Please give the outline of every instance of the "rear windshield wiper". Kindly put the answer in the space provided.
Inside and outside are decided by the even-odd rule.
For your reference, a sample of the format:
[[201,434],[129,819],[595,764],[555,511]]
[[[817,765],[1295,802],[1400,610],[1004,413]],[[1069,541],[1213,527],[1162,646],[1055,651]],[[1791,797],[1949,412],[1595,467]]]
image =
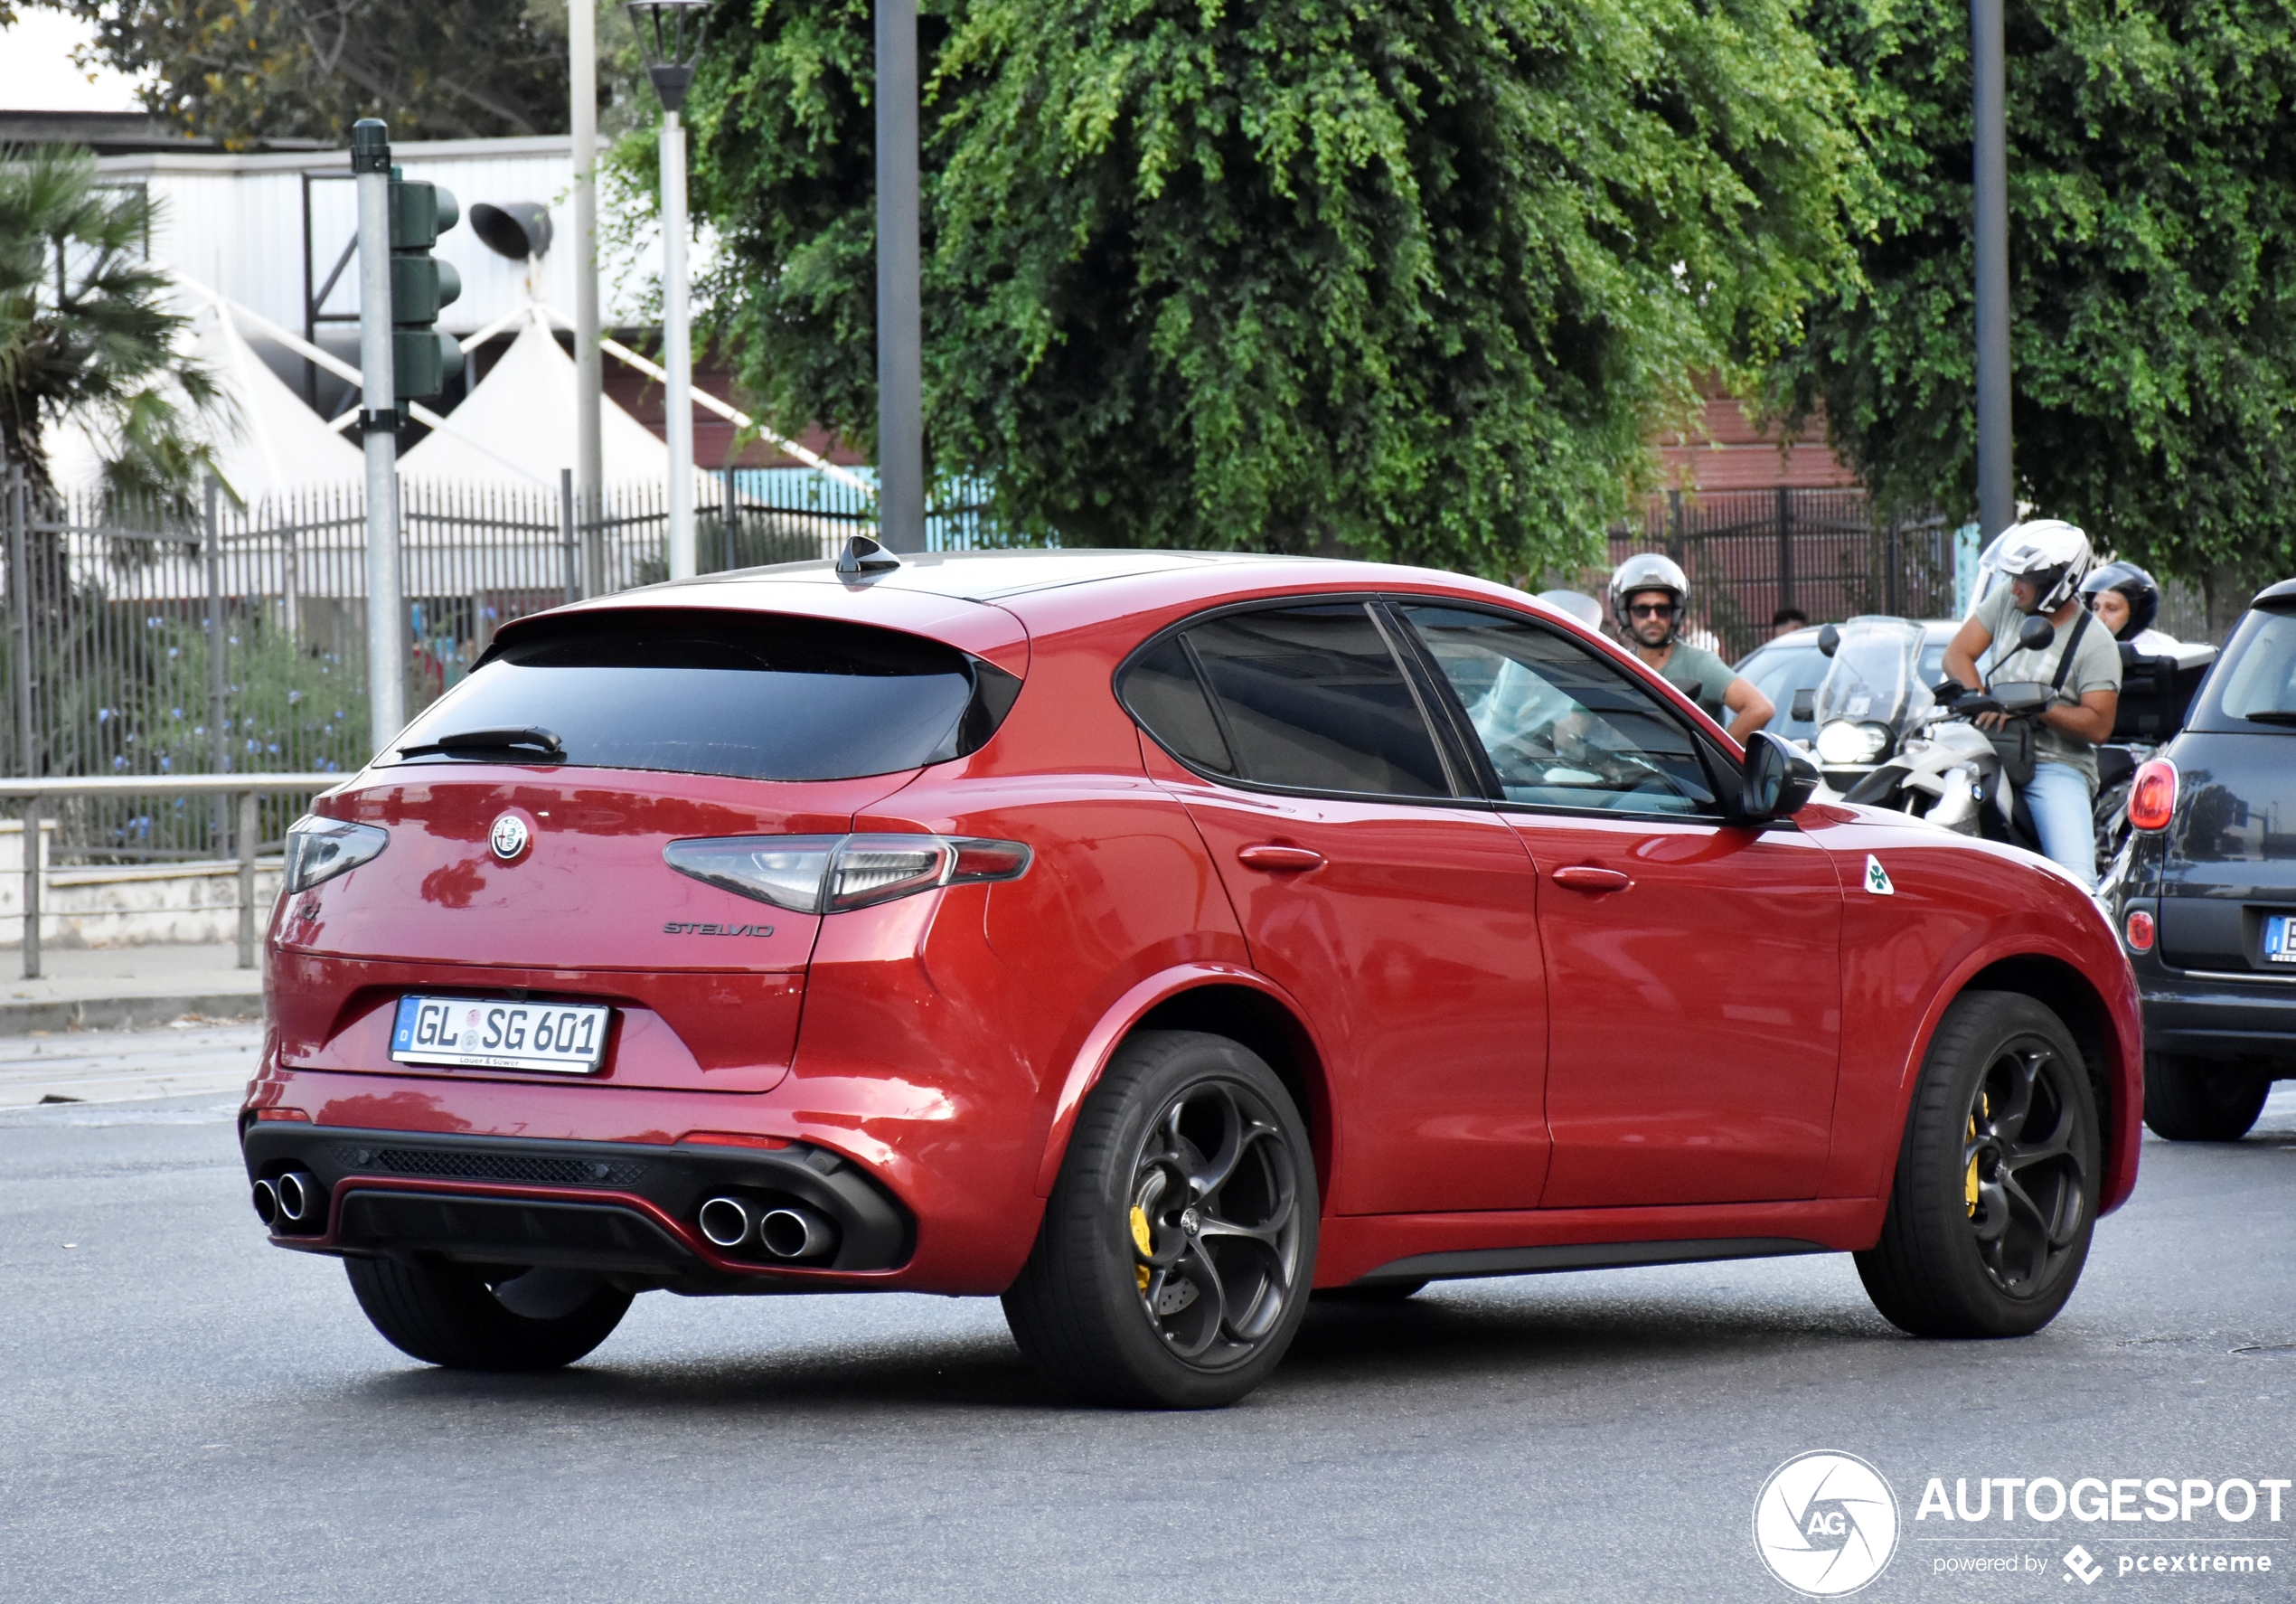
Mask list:
[[443,735],[436,741],[399,749],[400,758],[428,755],[473,756],[483,753],[507,753],[522,761],[556,763],[566,760],[561,739],[556,732],[538,727],[483,729]]
[[2244,716],[2250,721],[2292,726],[2296,726],[2296,710],[2270,709],[2248,712]]

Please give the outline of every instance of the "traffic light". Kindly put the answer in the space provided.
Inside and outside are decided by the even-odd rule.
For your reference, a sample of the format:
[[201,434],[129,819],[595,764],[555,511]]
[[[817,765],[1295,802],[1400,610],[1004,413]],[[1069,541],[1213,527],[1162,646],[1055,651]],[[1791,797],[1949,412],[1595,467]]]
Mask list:
[[394,394],[399,401],[438,395],[462,368],[463,355],[457,340],[434,327],[442,308],[457,298],[462,289],[459,276],[453,265],[429,254],[439,235],[456,227],[461,213],[453,193],[431,182],[404,180],[394,166],[389,186],[391,272]]

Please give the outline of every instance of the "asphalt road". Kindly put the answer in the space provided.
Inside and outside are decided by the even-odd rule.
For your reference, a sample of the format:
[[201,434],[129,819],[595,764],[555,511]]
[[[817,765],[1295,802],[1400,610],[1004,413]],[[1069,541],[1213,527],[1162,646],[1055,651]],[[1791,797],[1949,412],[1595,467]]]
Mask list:
[[[1808,1449],[1860,1455],[1888,1480],[1899,1514],[1895,1558],[1859,1599],[2262,1598],[2296,1591],[2296,1489],[2238,1525],[2206,1507],[2189,1523],[1915,1519],[1927,1480],[2002,1478],[2296,1478],[2296,1092],[2283,1088],[2257,1135],[2230,1148],[2148,1146],[2135,1202],[2103,1224],[2082,1289],[2052,1329],[2018,1343],[1934,1345],[1901,1337],[1869,1310],[1847,1257],[1451,1283],[1392,1310],[1318,1307],[1283,1370],[1240,1408],[1200,1416],[1090,1412],[1050,1402],[1012,1349],[995,1303],[901,1297],[691,1301],[650,1294],[585,1365],[548,1378],[467,1377],[417,1366],[371,1333],[334,1263],[268,1249],[244,1200],[225,1097],[203,1095],[0,1112],[0,1599],[453,1600],[1499,1599],[1785,1600],[1755,1547],[1755,1499],[1774,1467]],[[2150,1553],[2271,1557],[2270,1574],[2122,1574],[2121,1563]],[[155,1033],[108,1044],[161,1075],[183,1042]],[[2075,1582],[2060,1557],[2079,1542],[2093,1582]]]

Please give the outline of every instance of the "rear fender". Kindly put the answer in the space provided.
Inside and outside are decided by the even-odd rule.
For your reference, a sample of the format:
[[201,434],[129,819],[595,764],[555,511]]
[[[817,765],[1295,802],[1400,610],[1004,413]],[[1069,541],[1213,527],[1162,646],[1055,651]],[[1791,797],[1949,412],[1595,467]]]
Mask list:
[[1088,1033],[1063,1076],[1040,1167],[1036,1190],[1039,1197],[1048,1197],[1055,1184],[1083,1101],[1098,1082],[1122,1041],[1154,1011],[1191,991],[1211,986],[1241,987],[1264,996],[1283,1011],[1306,1044],[1314,1061],[1303,1067],[1304,1117],[1314,1133],[1327,1196],[1329,1177],[1336,1163],[1336,1137],[1320,1069],[1325,1058],[1296,1003],[1275,983],[1239,965],[1198,962],[1173,966],[1142,980],[1115,1002]]

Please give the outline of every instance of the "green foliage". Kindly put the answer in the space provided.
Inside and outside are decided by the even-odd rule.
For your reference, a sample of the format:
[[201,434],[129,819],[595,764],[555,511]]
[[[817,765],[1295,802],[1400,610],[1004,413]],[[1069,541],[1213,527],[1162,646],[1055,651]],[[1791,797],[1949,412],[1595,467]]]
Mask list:
[[195,414],[222,406],[218,389],[207,371],[177,356],[173,346],[185,319],[170,309],[168,280],[140,257],[154,210],[141,190],[99,188],[94,157],[83,148],[0,148],[0,441],[8,461],[24,465],[36,492],[50,486],[42,431],[71,412],[99,437],[114,486],[145,495],[183,495],[205,460],[205,449],[193,442]]
[[[2239,0],[2014,0],[2007,26],[2014,422],[2019,495],[2168,571],[2198,578],[2222,567],[2284,568],[2294,554],[2286,520],[2290,406],[2296,386],[2296,20],[2285,6]],[[1810,342],[1779,377],[1782,401],[1824,405],[1835,444],[1884,500],[1898,507],[1933,500],[1958,516],[1974,506],[1970,18],[1961,0],[1811,0],[1808,23],[1830,60],[1861,84],[1859,122],[1870,156],[1872,231],[1861,243],[1862,287],[1811,314]]]
[[[1501,574],[1580,558],[1647,468],[1646,429],[1689,402],[1691,377],[1761,360],[1799,335],[1798,308],[1849,269],[1840,201],[1851,146],[1837,127],[1842,91],[1776,0],[1465,0],[1442,8],[1354,0],[928,0],[924,22],[927,428],[937,468],[992,480],[1001,523],[1075,543],[1353,552]],[[722,251],[709,291],[748,388],[778,428],[816,420],[866,442],[875,421],[871,13],[861,0],[765,0],[717,33],[692,99],[698,211],[717,226]],[[630,140],[623,152],[642,180],[652,153]]]
[[133,76],[154,75],[146,103],[194,134],[241,146],[281,137],[343,141],[357,118],[382,116],[399,139],[452,138],[564,132],[569,118],[563,5],[536,13],[516,0],[29,0],[81,17],[96,29],[94,58]]

